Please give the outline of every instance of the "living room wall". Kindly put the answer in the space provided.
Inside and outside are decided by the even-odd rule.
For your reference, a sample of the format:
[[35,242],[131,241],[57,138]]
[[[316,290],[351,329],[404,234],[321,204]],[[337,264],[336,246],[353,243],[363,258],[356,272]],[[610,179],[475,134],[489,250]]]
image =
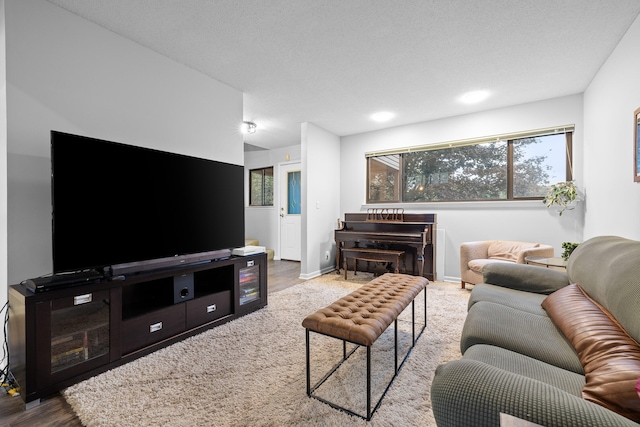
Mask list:
[[302,243],[301,278],[309,279],[333,270],[335,265],[335,245],[334,232],[340,213],[338,192],[343,184],[339,169],[338,159],[340,155],[340,138],[314,124],[305,122],[301,127],[302,189]]
[[[50,155],[49,134],[51,129],[241,165],[244,161],[242,136],[239,130],[243,111],[241,92],[102,28],[43,0],[23,0],[5,3],[4,8],[6,24],[8,170],[8,283],[13,284],[28,278],[52,273],[51,236]],[[120,209],[117,194],[96,194],[96,204],[86,209]],[[87,230],[87,248],[110,236],[89,235],[96,230]],[[3,303],[7,292],[6,286],[0,293]]]
[[436,213],[438,217],[438,229],[444,230],[443,243],[437,247],[436,257],[440,260],[444,257],[444,271],[438,271],[438,280],[459,281],[459,247],[462,242],[492,239],[518,240],[545,243],[555,247],[557,256],[561,253],[561,242],[566,241],[582,241],[584,203],[580,203],[575,210],[566,212],[560,217],[553,209],[547,209],[541,201],[517,201],[403,204],[399,205],[366,205],[366,168],[365,153],[370,151],[460,140],[470,138],[574,124],[575,128],[573,141],[574,153],[574,176],[580,186],[582,182],[582,143],[584,131],[582,116],[583,105],[581,93],[554,99],[449,118],[403,126],[341,138],[341,186],[340,203],[341,217],[346,212],[359,212],[371,207],[404,207],[406,212],[419,212]]
[[633,111],[640,107],[640,80],[637,75],[640,68],[640,56],[637,49],[640,44],[640,16],[635,21],[594,78],[584,94],[585,143],[584,166],[584,186],[587,196],[584,237],[587,238],[599,235],[618,235],[634,239],[640,239],[640,183],[633,182]]

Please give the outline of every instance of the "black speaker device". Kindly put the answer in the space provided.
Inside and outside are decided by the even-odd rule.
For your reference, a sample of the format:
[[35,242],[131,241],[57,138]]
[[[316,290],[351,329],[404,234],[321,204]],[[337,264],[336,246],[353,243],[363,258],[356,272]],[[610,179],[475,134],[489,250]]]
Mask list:
[[178,276],[174,276],[173,284],[174,292],[174,304],[193,299],[194,295],[194,274],[183,274]]

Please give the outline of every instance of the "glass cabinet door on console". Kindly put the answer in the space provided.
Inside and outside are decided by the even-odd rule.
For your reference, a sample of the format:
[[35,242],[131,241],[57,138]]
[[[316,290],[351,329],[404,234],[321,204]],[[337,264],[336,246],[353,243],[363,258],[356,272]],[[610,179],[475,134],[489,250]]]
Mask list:
[[265,260],[266,256],[260,256],[243,258],[243,262],[237,263],[238,268],[237,272],[238,282],[238,286],[236,294],[236,298],[237,312],[244,313],[265,305],[267,297],[266,280],[266,265]]
[[260,299],[259,266],[255,264],[253,260],[247,262],[248,267],[240,269],[239,280],[240,293],[239,298],[239,303],[241,306]]
[[93,291],[87,286],[57,291],[33,293],[22,284],[11,286],[9,292],[10,313],[9,318],[9,352],[11,371],[20,389],[20,394],[29,408],[31,404],[39,402],[40,398],[60,389],[58,385],[70,379],[109,364],[112,358],[113,346],[113,297],[112,290],[105,289]]
[[50,372],[52,377],[64,377],[78,373],[72,368],[80,366],[83,370],[109,362],[110,338],[110,306],[109,291],[92,292],[53,300],[50,303]]

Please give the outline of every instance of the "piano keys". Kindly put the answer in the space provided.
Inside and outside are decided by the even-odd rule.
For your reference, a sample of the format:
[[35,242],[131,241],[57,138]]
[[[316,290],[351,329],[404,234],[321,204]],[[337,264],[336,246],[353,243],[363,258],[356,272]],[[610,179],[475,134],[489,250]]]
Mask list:
[[437,224],[437,214],[421,214],[413,213],[405,214],[402,209],[371,209],[366,213],[345,213],[345,221],[339,221],[339,228],[335,230],[336,254],[336,268],[339,275],[343,260],[342,249],[358,247],[397,250],[402,250],[406,252],[406,273],[425,277],[430,280],[436,280],[435,235]]

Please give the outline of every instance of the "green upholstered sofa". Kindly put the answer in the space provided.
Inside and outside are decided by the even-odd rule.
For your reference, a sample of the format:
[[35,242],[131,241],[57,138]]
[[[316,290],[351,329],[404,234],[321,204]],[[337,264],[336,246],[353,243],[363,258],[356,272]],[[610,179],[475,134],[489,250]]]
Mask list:
[[584,241],[568,259],[567,273],[535,266],[503,263],[488,264],[483,271],[484,284],[476,285],[470,294],[469,307],[460,342],[462,358],[437,367],[431,389],[432,407],[438,426],[500,426],[500,412],[547,427],[588,426],[637,426],[640,419],[640,400],[635,388],[640,371],[640,242],[613,236],[601,236]]

